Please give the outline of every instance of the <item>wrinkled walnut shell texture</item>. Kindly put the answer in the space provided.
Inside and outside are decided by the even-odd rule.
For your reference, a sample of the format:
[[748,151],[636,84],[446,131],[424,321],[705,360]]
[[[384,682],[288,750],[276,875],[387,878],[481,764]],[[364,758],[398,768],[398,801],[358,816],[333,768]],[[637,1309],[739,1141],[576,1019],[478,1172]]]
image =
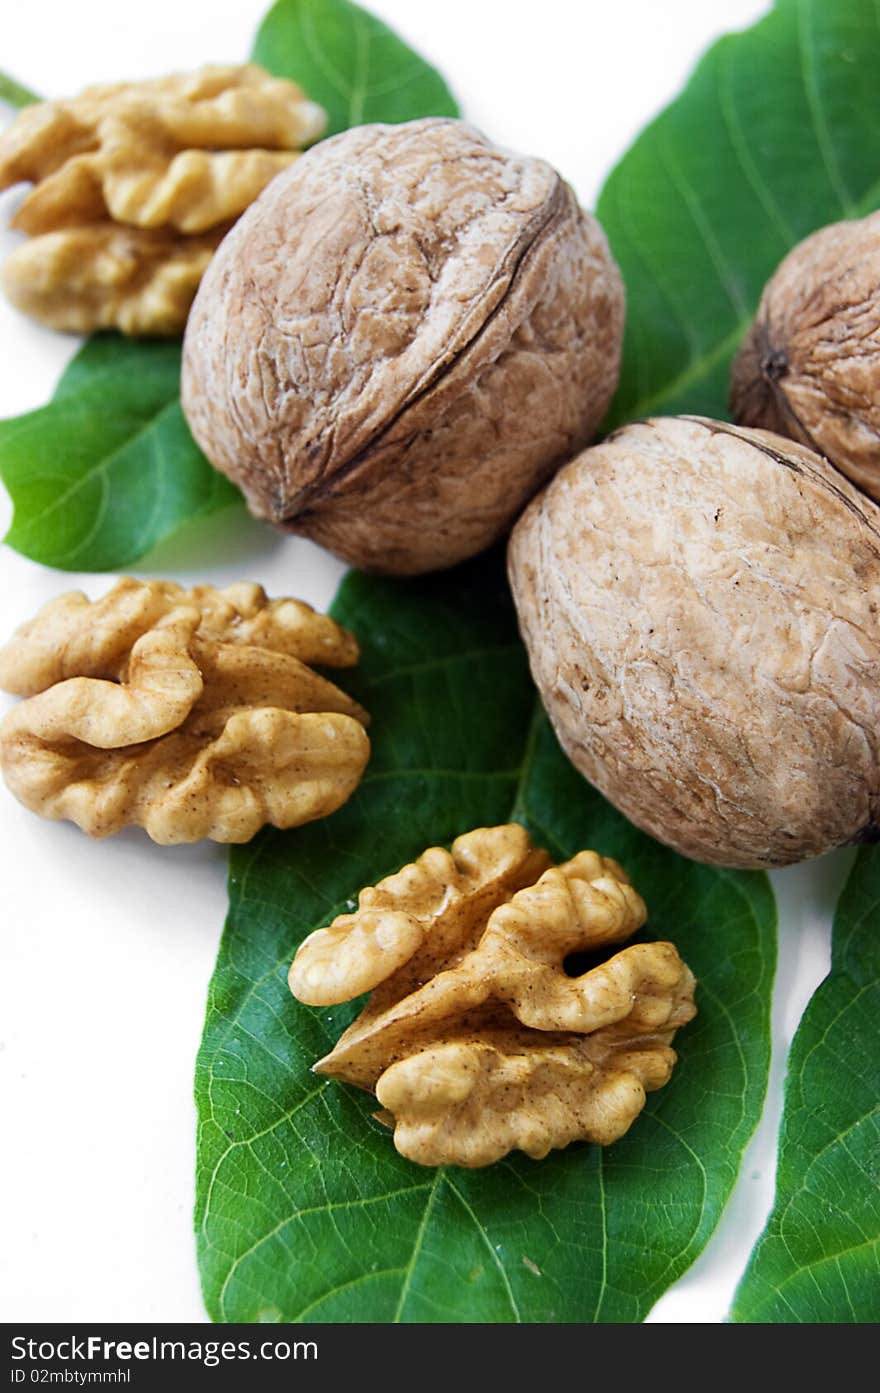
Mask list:
[[870,496],[880,500],[880,211],[861,220],[835,223],[806,238],[785,258],[765,288],[755,320],[733,365],[730,408],[739,424],[777,431],[820,452]]
[[766,867],[797,862],[849,841],[877,839],[880,803],[880,512],[821,457],[781,437],[685,416],[630,425],[574,459],[530,506],[513,532],[509,552],[510,577],[533,674],[560,741],[577,768],[638,826],[693,859],[729,866]]
[[586,850],[557,868],[521,827],[513,824],[465,833],[447,850],[431,847],[417,861],[360,894],[358,909],[307,937],[294,959],[288,980],[295,996],[313,1005],[331,1005],[373,988],[368,1004],[315,1070],[376,1092],[399,1151],[418,1164],[484,1166],[519,1148],[536,1159],[577,1139],[608,1145],[624,1133],[644,1106],[646,1091],[666,1084],[677,1057],[669,1045],[676,1029],[694,1017],[694,978],[670,943],[641,943],[626,948],[579,975],[567,974],[565,957],[585,949],[606,951],[628,939],[645,921],[645,905],[617,863]]
[[616,385],[623,326],[623,287],[602,231],[548,164],[502,152],[464,123],[431,118],[398,126],[363,126],[323,142],[273,182],[226,238],[203,281],[186,330],[182,384],[184,408],[195,437],[210,460],[241,487],[254,514],[314,539],[356,566],[391,573],[416,573],[455,564],[500,537],[533,490],[597,428]]

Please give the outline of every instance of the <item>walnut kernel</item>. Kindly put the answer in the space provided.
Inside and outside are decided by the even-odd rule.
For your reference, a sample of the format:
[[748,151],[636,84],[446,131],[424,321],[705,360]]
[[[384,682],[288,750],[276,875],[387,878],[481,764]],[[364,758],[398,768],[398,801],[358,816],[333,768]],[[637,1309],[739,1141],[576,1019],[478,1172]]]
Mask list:
[[88,89],[78,97],[27,106],[0,136],[0,190],[22,181],[32,183],[11,224],[35,239],[14,253],[4,272],[4,288],[16,307],[53,327],[82,333],[113,326],[137,334],[179,334],[207,261],[229,227],[272,178],[324,131],[325,115],[294,83],[272,77],[254,65],[205,68],[196,73]]
[[143,826],[155,841],[168,844],[208,838],[229,843],[249,840],[264,823],[288,828],[334,812],[356,787],[369,754],[365,711],[309,665],[349,665],[357,659],[354,637],[303,603],[287,599],[268,601],[261,587],[243,583],[221,590],[205,585],[186,590],[169,582],[124,579],[94,604],[75,591],[53,600],[0,651],[0,687],[26,698],[0,722],[0,763],[8,786],[24,805],[48,818],[68,818],[93,837],[105,837],[130,824]]
[[147,231],[106,223],[68,228],[38,236],[21,243],[4,262],[0,275],[5,295],[19,311],[59,331],[83,334],[114,328],[133,336],[172,336],[180,332],[201,279],[227,228],[197,236],[184,236],[172,231]]
[[289,970],[292,994],[311,1005],[329,1005],[373,989],[368,1005],[315,1070],[375,1092],[393,1126],[396,1149],[421,1165],[486,1166],[516,1148],[537,1159],[578,1139],[608,1144],[624,1134],[645,1103],[645,1091],[664,1085],[676,1059],[670,1043],[676,1029],[694,1016],[694,979],[670,943],[641,943],[624,949],[579,976],[567,976],[563,960],[575,951],[607,949],[627,940],[645,921],[645,906],[618,863],[585,850],[559,867],[533,845],[523,827],[514,824],[470,832],[454,841],[451,852],[431,847],[416,862],[360,894],[358,909],[306,938]]

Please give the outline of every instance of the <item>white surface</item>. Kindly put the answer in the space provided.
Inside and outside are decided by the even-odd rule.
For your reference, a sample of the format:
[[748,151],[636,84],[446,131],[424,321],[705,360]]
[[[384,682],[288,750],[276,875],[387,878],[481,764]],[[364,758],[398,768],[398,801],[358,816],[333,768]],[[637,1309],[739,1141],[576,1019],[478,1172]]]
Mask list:
[[[0,1318],[9,1321],[203,1320],[191,1229],[194,1150],[192,1076],[207,987],[226,906],[223,850],[210,846],[161,850],[136,832],[93,844],[71,826],[44,822],[25,811],[0,787],[0,837],[5,911],[0,956],[0,1056],[6,1135],[2,1153],[3,1261]],[[760,0],[578,0],[442,0],[376,0],[372,7],[433,59],[450,81],[466,113],[499,141],[551,159],[591,205],[607,171],[641,126],[676,92],[703,46],[722,29],[746,25],[765,10]],[[154,0],[136,10],[115,0],[32,0],[6,8],[2,65],[20,80],[47,95],[63,95],[93,82],[243,58],[264,8],[260,0]],[[747,1154],[737,1192],[704,1256],[653,1311],[655,1321],[720,1321],[770,1204],[785,1052],[807,998],[827,969],[829,914],[848,859],[845,853],[774,876],[782,917],[781,958],[774,1012],[776,1051],[770,1098],[762,1126]],[[250,524],[236,530],[205,528],[195,551],[164,547],[139,573],[226,584],[244,576],[325,607],[341,569],[317,549]],[[35,328],[0,303],[0,415],[14,414],[46,400],[75,342]],[[40,567],[0,547],[0,638],[51,597],[73,586],[101,595],[112,577],[63,575]],[[1,234],[0,255],[13,242]]]

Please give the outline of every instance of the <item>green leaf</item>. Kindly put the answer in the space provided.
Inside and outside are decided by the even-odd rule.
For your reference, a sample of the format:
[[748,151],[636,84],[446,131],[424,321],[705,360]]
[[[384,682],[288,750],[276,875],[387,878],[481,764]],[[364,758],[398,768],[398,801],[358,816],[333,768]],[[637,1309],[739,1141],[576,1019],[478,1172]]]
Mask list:
[[880,928],[880,849],[861,849],[838,907],[833,929],[831,972],[811,999],[797,1031],[790,1054],[779,1149],[775,1202],[765,1232],[759,1240],[735,1298],[732,1319],[739,1322],[830,1323],[875,1322],[880,1312]]
[[73,360],[60,381],[55,397],[47,406],[0,424],[0,475],[12,498],[15,512],[6,542],[33,560],[62,569],[82,571],[113,571],[132,563],[183,523],[241,501],[237,490],[208,463],[195,444],[184,419],[179,400],[180,346],[176,343],[125,339],[109,335],[93,338]]
[[[769,1001],[775,958],[775,911],[765,876],[708,869],[683,860],[636,831],[578,776],[560,752],[534,697],[500,567],[493,557],[436,577],[400,583],[350,575],[333,611],[362,638],[363,660],[348,686],[373,714],[373,755],[360,790],[333,818],[290,833],[268,832],[231,853],[229,915],[211,988],[196,1085],[199,1119],[197,1224],[199,1260],[208,1310],[217,1320],[406,1321],[637,1321],[705,1246],[733,1185],[744,1147],[761,1111],[769,1058]],[[298,941],[346,907],[362,887],[472,827],[506,822],[514,813],[557,858],[589,845],[622,859],[650,904],[650,937],[670,937],[699,976],[699,1017],[677,1037],[681,1064],[626,1137],[609,1149],[576,1145],[537,1164],[518,1155],[483,1171],[421,1169],[396,1154],[388,1131],[370,1117],[376,1103],[364,1094],[309,1074],[309,1068],[351,1020],[355,1007],[315,1011],[294,1001],[285,977]]]
[[628,315],[623,370],[609,424],[649,415],[684,411],[718,417],[727,415],[729,366],[766,282],[785,253],[808,233],[829,222],[863,215],[880,206],[880,115],[876,79],[880,64],[880,11],[874,0],[778,0],[773,12],[748,31],[724,37],[708,51],[680,96],[644,132],[608,179],[597,207],[627,286]]
[[277,75],[294,80],[328,112],[328,136],[353,126],[372,122],[399,123],[426,116],[457,116],[460,110],[442,77],[377,18],[349,0],[279,0],[268,13],[255,39],[253,59]]
[[0,72],[0,101],[15,107],[20,107],[41,102],[41,98],[30,90],[18,82],[8,74]]

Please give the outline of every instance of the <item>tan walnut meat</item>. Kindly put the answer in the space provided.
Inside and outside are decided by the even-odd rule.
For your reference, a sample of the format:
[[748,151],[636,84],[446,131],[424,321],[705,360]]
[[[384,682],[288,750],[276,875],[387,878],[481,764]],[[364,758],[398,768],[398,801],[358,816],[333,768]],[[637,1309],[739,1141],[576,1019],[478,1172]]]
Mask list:
[[694,979],[670,943],[641,943],[623,949],[581,975],[567,976],[563,961],[573,952],[610,949],[628,939],[645,921],[646,909],[618,863],[586,850],[559,867],[533,845],[523,827],[511,825],[473,831],[455,840],[451,852],[431,847],[416,862],[361,893],[356,913],[341,916],[303,941],[290,970],[290,989],[300,1000],[319,1007],[341,1002],[372,988],[368,1005],[315,1070],[375,1092],[400,1153],[423,1165],[486,1166],[516,1148],[537,1159],[577,1139],[609,1144],[625,1133],[644,1105],[646,1092],[667,1082],[676,1057],[669,1045],[676,1029],[694,1016]]
[[880,211],[862,219],[831,224],[805,239],[786,256],[763,292],[756,318],[734,363],[731,388],[731,408],[739,424],[773,430],[818,450],[872,498],[880,500]]
[[780,436],[694,417],[678,417],[631,424],[571,461],[526,511],[511,535],[508,569],[535,682],[564,749],[578,769],[636,824],[693,859],[729,866],[769,867],[796,862],[852,841],[875,841],[880,831],[880,510],[817,454]]
[[3,265],[3,283],[8,297],[22,313],[58,329],[87,335],[95,330],[115,328],[130,336],[172,336],[181,332],[187,312],[209,262],[227,228],[196,236],[183,236],[170,230],[144,231],[106,223],[54,232],[23,243]]
[[183,407],[197,441],[213,464],[241,487],[253,513],[287,529],[307,535],[358,567],[392,573],[414,573],[450,566],[499,538],[539,484],[596,430],[617,382],[623,326],[623,285],[601,229],[549,164],[501,150],[464,122],[432,118],[394,126],[365,125],[324,141],[276,179],[233,229],[205,276],[186,329],[182,383]]
[[88,89],[78,97],[27,106],[0,138],[0,189],[24,181],[33,185],[13,218],[13,225],[33,238],[10,256],[2,274],[7,295],[25,312],[55,327],[78,332],[117,326],[130,333],[180,333],[206,263],[228,228],[278,172],[324,131],[325,113],[293,83],[273,77],[254,65],[204,68],[196,73]]
[[0,762],[8,786],[25,806],[50,818],[69,818],[93,837],[107,836],[130,824],[141,825],[157,843],[176,843],[208,838],[225,842],[247,841],[265,822],[284,829],[324,816],[341,806],[357,785],[370,753],[363,709],[313,669],[310,665],[348,666],[359,653],[353,636],[300,601],[268,599],[260,586],[244,583],[221,590],[206,585],[187,590],[170,582],[125,579],[95,603],[75,591],[51,601],[0,650],[0,687],[26,698],[0,722]]

